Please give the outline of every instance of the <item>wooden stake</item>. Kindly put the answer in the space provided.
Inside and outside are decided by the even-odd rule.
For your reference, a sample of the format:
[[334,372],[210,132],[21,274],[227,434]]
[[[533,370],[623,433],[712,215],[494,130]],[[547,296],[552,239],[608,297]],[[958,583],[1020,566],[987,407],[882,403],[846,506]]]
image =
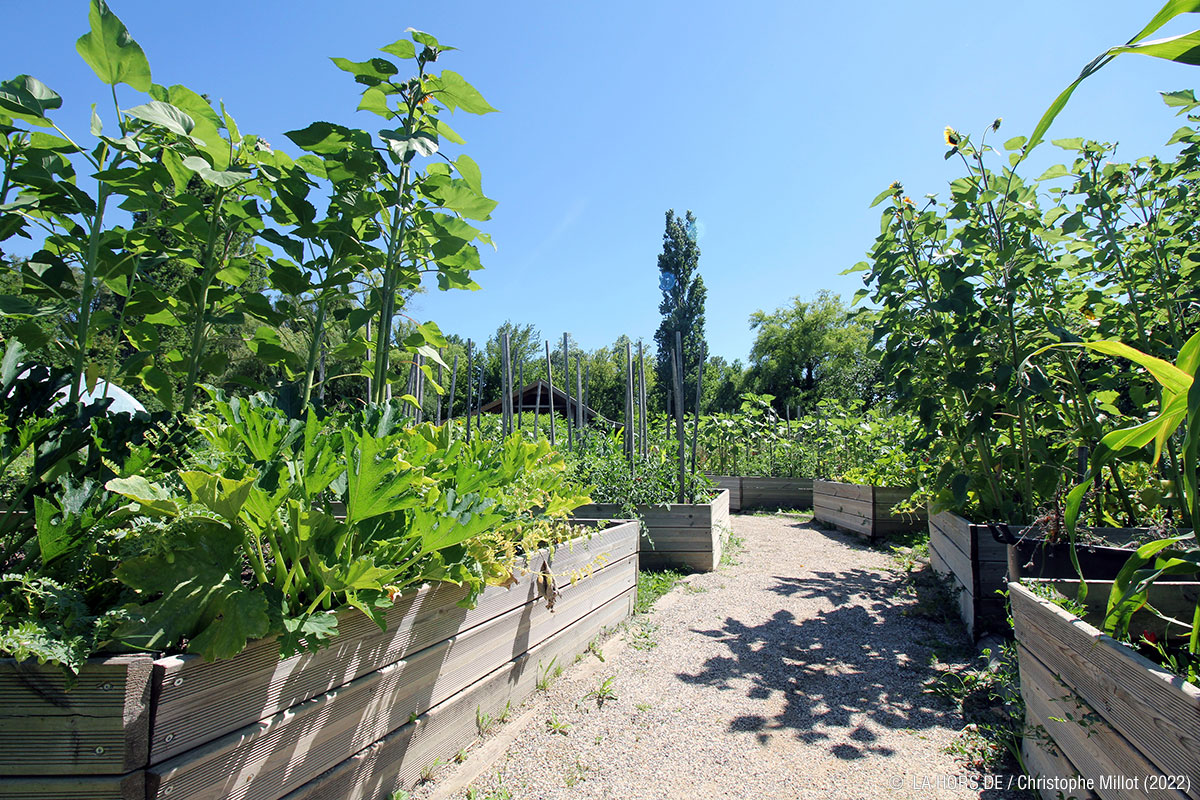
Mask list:
[[674,408],[676,427],[678,467],[678,477],[679,481],[677,502],[682,504],[685,500],[686,478],[685,449],[685,438],[683,418],[683,394],[682,390],[683,378],[683,366],[681,332],[675,331],[676,345],[672,355],[673,364]]
[[[441,426],[443,421],[442,408],[442,394],[439,393],[436,398],[436,417],[435,424]],[[437,367],[437,384],[439,391],[444,390],[444,383],[443,366],[440,362]],[[442,353],[442,348],[438,348],[439,359]]]
[[453,417],[453,413],[459,358],[459,356],[456,352],[451,373],[451,379],[450,392],[447,405],[447,412],[446,419],[448,423]]
[[512,412],[510,342],[509,332],[505,332],[502,336],[501,343],[501,394],[502,432],[505,437],[511,434],[513,427]]
[[694,408],[695,416],[693,428],[691,455],[691,472],[696,473],[696,467],[698,436],[698,430],[700,422],[702,394],[702,379],[705,357],[706,345],[702,340],[700,352],[700,360],[698,366],[696,393],[696,399]]
[[625,376],[626,380],[624,411],[624,439],[625,453],[632,473],[635,468],[635,460],[634,456],[635,440],[633,427],[635,423],[635,412],[633,398],[633,374],[631,345],[627,341],[626,348]]
[[648,442],[647,395],[645,379],[643,343],[639,340],[638,347],[638,376],[640,396],[639,400],[640,408],[640,425],[642,456],[648,456]]
[[523,358],[518,363],[518,383],[521,391],[518,395],[517,422],[517,430],[522,430],[524,403],[524,398],[523,393],[524,385],[523,371],[524,363]]
[[554,408],[555,402],[552,367],[552,363],[550,354],[549,341],[545,340],[545,354],[547,373],[547,378],[549,386],[549,434],[551,447],[556,444],[555,434],[555,423]]
[[575,413],[577,431],[580,431],[579,436],[582,439],[582,430],[584,422],[584,414],[582,402],[583,386],[581,356],[577,355],[576,362],[576,415]]
[[471,438],[471,417],[473,408],[472,403],[474,386],[473,365],[473,342],[468,338],[467,345],[467,361],[466,384],[467,388],[466,401],[466,442],[470,444]]
[[566,402],[564,413],[566,425],[568,444],[568,451],[573,453],[573,443],[574,439],[573,428],[571,421],[571,412],[570,377],[568,343],[568,334],[564,331],[562,348],[564,361],[564,387]]

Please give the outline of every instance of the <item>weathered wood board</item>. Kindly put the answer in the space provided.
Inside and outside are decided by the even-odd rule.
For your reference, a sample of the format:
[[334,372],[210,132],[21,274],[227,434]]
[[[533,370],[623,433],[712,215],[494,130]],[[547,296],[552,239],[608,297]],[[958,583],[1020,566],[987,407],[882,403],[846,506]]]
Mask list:
[[730,494],[729,503],[730,511],[735,513],[741,511],[742,505],[742,484],[743,478],[739,476],[719,475],[711,474],[706,476],[714,485],[718,489],[724,489],[728,490]]
[[599,569],[590,579],[564,586],[551,611],[541,598],[431,646],[311,700],[201,746],[147,770],[147,797],[175,800],[274,800],[405,725],[412,716],[420,715],[624,592],[636,587],[636,555],[632,555]]
[[[168,657],[156,663],[157,705],[150,764],[157,764],[205,742],[287,709],[451,636],[532,601],[545,591],[538,574],[549,570],[559,580],[602,559],[608,562],[636,553],[637,544],[630,527],[615,526],[585,539],[563,545],[551,559],[545,552],[529,560],[534,571],[524,574],[513,587],[489,587],[470,611],[456,604],[466,595],[463,588],[444,583],[401,597],[387,615],[387,629],[381,632],[372,620],[357,612],[344,613],[339,620],[340,635],[331,646],[313,654],[303,654],[281,661],[274,640],[256,642],[236,659],[209,663],[195,656]],[[230,697],[228,686],[236,684],[243,689]]]
[[69,686],[62,668],[0,658],[0,776],[29,775],[120,775],[145,766],[150,736],[152,656],[132,655],[90,659],[73,686]]
[[[1167,671],[1046,599],[1039,598],[1022,584],[1009,584],[1017,640],[1024,653],[1036,660],[1037,665],[1022,666],[1029,679],[1028,687],[1023,675],[1022,692],[1036,704],[1041,701],[1033,688],[1038,677],[1049,673],[1136,750],[1153,769],[1149,774],[1186,777],[1190,782],[1187,797],[1200,798],[1200,689]],[[1069,747],[1089,749],[1091,745],[1063,740],[1059,747],[1070,757]],[[1051,697],[1062,696],[1060,686],[1044,686],[1039,693]],[[1132,755],[1107,753],[1106,758],[1120,758],[1123,763],[1142,763]],[[1156,594],[1171,592],[1169,583],[1155,586]],[[1105,594],[1106,588],[1097,586],[1091,590]],[[1070,758],[1078,769],[1086,765]],[[1100,757],[1089,750],[1091,759]],[[1036,666],[1046,668],[1040,674]],[[1194,584],[1185,589],[1195,591]]]
[[477,711],[495,717],[510,703],[515,707],[534,691],[538,680],[552,674],[558,666],[567,666],[600,633],[615,626],[632,613],[637,589],[631,589],[493,672],[367,748],[287,795],[283,800],[376,800],[410,788],[420,780],[422,772],[437,761],[448,762],[458,750],[470,744],[477,736],[475,725]]
[[[986,525],[975,524],[954,513],[940,512],[929,517],[930,551],[933,568],[949,580],[952,591],[957,593],[961,616],[970,634],[978,638],[987,633],[1008,633],[1007,610],[1003,596],[1009,580],[1008,570],[1009,546],[995,539]],[[1139,529],[1090,528],[1092,534],[1115,543],[1126,543],[1145,532]],[[1021,538],[1028,529],[1023,526],[1010,526],[1009,530],[1014,537]],[[1112,573],[1095,576],[1099,578],[1112,578]],[[1085,563],[1087,550],[1083,549]]]
[[[1152,798],[1169,798],[1173,800],[1186,800],[1186,795],[1176,790],[1150,791],[1145,785],[1144,776],[1156,774],[1159,770],[1086,703],[1025,648],[1019,646],[1020,684],[1027,711],[1027,722],[1041,726],[1041,730],[1034,729],[1031,734],[1035,736],[1044,731],[1077,775],[1096,784],[1098,795],[1105,798],[1125,798],[1141,800]],[[1137,782],[1127,779],[1138,776]]]
[[[584,618],[611,625],[630,612],[636,590],[639,526],[635,523],[576,520],[596,528],[596,534],[532,556],[514,586],[488,588],[470,611],[457,605],[463,590],[440,584],[403,596],[389,613],[387,632],[355,612],[343,615],[334,647],[279,662],[275,642],[256,642],[235,659],[210,664],[190,656],[125,656],[94,660],[71,691],[64,691],[61,671],[0,663],[0,765],[0,796],[24,798],[74,797],[104,800],[198,797],[275,799],[411,724],[413,718],[436,718],[432,711],[508,669],[510,676],[529,660],[529,650],[559,640],[563,630],[591,631]],[[442,736],[446,742],[474,734],[474,706],[470,718]]]
[[[643,567],[681,567],[701,571],[711,571],[719,565],[724,541],[731,528],[729,501],[730,493],[726,488],[718,491],[711,502],[704,504],[647,504],[634,507],[643,526],[640,548]],[[577,509],[575,513],[580,516],[615,519],[624,517],[627,513],[617,504],[591,504]]]
[[809,478],[781,478],[746,476],[742,479],[742,510],[761,510],[802,509],[811,508],[813,504],[813,480]]
[[878,541],[890,535],[909,532],[920,528],[926,524],[926,515],[922,512],[898,515],[890,511],[894,505],[910,496],[913,490],[908,488],[863,486],[829,481],[817,480],[813,482],[813,510],[815,520],[872,541]]

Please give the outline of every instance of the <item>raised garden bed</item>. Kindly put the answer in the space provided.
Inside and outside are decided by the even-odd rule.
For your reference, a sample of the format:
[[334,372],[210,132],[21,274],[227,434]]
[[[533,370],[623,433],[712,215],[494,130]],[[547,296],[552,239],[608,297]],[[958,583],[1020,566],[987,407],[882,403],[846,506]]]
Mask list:
[[[430,586],[397,599],[384,632],[359,612],[346,612],[339,621],[340,635],[328,649],[279,661],[275,641],[261,640],[233,659],[209,663],[194,656],[122,656],[93,660],[68,691],[60,669],[0,660],[0,797],[44,800],[50,797],[178,800],[185,798],[267,800],[327,797],[374,799],[413,785],[436,759],[447,760],[477,737],[476,712],[496,717],[508,703],[521,703],[548,669],[567,663],[604,629],[614,626],[631,613],[636,592],[638,525],[602,522],[592,537],[578,539],[528,560],[532,570],[510,587],[488,587],[473,610],[457,605],[466,591],[449,583]],[[572,584],[572,576],[591,575]]]
[[[978,525],[952,512],[940,512],[929,518],[930,558],[933,569],[947,578],[956,597],[960,615],[970,634],[977,638],[987,633],[1008,633],[1007,612],[1002,592],[1011,578],[1067,578],[1075,576],[1066,543],[1046,545],[1043,539],[1027,539],[1010,546],[993,536],[987,525]],[[1078,553],[1084,573],[1089,579],[1110,580],[1115,577],[1130,553],[1122,548],[1080,545]],[[1090,528],[1096,536],[1115,543],[1127,543],[1145,531],[1141,529]],[[1009,532],[1013,540],[1021,540],[1025,527],[1010,527]]]
[[[640,546],[640,568],[672,567],[702,571],[711,571],[719,565],[724,540],[731,528],[729,503],[730,493],[728,489],[720,489],[709,503],[697,504],[640,504],[635,507],[637,516],[644,525]],[[627,512],[617,504],[606,503],[583,506],[574,511],[578,516],[614,519],[624,517]]]
[[741,511],[742,507],[742,484],[743,478],[739,476],[719,475],[705,475],[714,485],[717,489],[728,490],[729,494],[729,507],[730,511],[736,513]]
[[[1079,776],[1090,791],[1102,798],[1200,798],[1200,690],[1104,633],[1092,624],[1102,619],[1111,583],[1089,580],[1088,612],[1083,620],[1018,583],[1009,584],[1020,663],[1021,691],[1027,707],[1027,731],[1023,744],[1027,763],[1045,778],[1064,780]],[[1169,615],[1189,620],[1200,589],[1198,583],[1160,583],[1151,590],[1150,603]],[[1138,614],[1129,629],[1162,631],[1154,619]],[[1077,581],[1025,581],[1053,585],[1070,598],[1075,596]],[[1042,798],[1056,797],[1055,790],[1041,791]],[[1070,792],[1082,798],[1088,792]]]
[[878,541],[890,535],[914,531],[926,525],[926,516],[923,512],[893,514],[891,510],[895,504],[908,498],[913,492],[912,488],[866,486],[821,480],[814,480],[812,498],[814,518],[818,521],[859,536],[870,541]]
[[730,512],[761,510],[794,509],[811,508],[813,503],[813,480],[809,478],[778,478],[755,476],[737,476],[709,475],[708,477],[718,488],[730,490]]

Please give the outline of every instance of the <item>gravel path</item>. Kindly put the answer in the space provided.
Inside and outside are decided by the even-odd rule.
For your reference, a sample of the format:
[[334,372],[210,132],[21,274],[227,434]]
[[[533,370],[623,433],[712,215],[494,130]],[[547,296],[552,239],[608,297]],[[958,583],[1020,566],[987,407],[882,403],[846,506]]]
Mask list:
[[[946,750],[965,723],[948,702],[922,691],[933,652],[950,665],[973,656],[963,635],[920,611],[917,599],[903,590],[891,556],[859,544],[856,538],[785,517],[734,516],[734,535],[745,540],[734,565],[690,578],[608,644],[604,663],[591,654],[526,704],[511,746],[472,785],[467,797],[525,800],[583,799],[644,800],[731,798],[1003,798],[1020,796],[984,787],[984,776],[963,768]],[[417,798],[447,795],[445,775],[414,793]],[[612,698],[599,702],[602,681],[609,677]]]

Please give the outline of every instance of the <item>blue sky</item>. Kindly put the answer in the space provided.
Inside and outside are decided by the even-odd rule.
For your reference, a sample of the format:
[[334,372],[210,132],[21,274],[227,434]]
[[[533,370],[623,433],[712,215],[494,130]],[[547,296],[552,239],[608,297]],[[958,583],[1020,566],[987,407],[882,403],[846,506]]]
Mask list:
[[[1162,3],[1085,0],[993,3],[909,2],[814,3],[788,2],[385,2],[378,0],[183,3],[113,0],[110,4],[146,51],[157,83],[184,85],[223,99],[241,127],[287,149],[284,132],[322,119],[375,128],[375,117],[355,111],[359,88],[326,57],[365,59],[415,26],[460,49],[438,63],[467,77],[501,113],[452,120],[483,172],[485,191],[500,204],[487,227],[499,249],[485,252],[480,292],[431,293],[416,299],[409,313],[466,336],[483,339],[505,320],[534,323],[551,340],[568,330],[587,349],[609,344],[621,333],[650,340],[658,323],[657,258],[667,209],[693,210],[700,222],[701,272],[708,287],[707,325],[710,353],[745,360],[753,339],[747,316],[829,288],[849,298],[861,285],[858,277],[838,274],[861,259],[879,230],[879,210],[867,207],[876,194],[897,178],[914,198],[941,191],[957,173],[943,157],[942,129],[949,124],[978,137],[997,116],[1005,120],[995,143],[1030,131],[1043,110],[1089,59],[1138,31]],[[1159,60],[1124,55],[1083,85],[1050,132],[1051,138],[1077,136],[1120,142],[1125,160],[1157,151],[1180,124],[1156,93],[1194,86],[1197,72]],[[84,0],[40,0],[8,14],[0,39],[0,77],[31,73],[65,96],[58,123],[85,136],[91,102],[111,109],[107,93],[74,51],[74,40],[88,29]],[[1022,171],[1034,177],[1062,153],[1046,143]],[[1200,27],[1200,20],[1184,18],[1160,35]],[[143,102],[137,92],[121,87],[123,108]]]

